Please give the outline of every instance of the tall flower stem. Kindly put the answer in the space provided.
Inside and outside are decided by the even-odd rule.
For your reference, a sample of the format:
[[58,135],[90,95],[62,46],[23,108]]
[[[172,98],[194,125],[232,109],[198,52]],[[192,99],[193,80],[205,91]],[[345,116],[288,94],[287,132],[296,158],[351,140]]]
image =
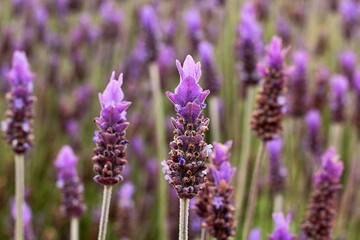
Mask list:
[[199,239],[204,240],[208,240],[208,236],[206,228],[202,228],[201,233],[201,238]]
[[335,147],[336,150],[339,151],[340,144],[342,135],[342,125],[339,123],[335,123],[330,129],[330,145]]
[[189,212],[189,199],[185,198],[180,198],[180,209],[179,228],[179,240],[187,240],[188,238],[188,230]]
[[15,157],[15,183],[16,187],[15,191],[16,195],[16,207],[15,234],[15,238],[16,240],[20,240],[24,239],[23,222],[23,215],[24,193],[24,184],[25,186],[24,179],[24,162],[25,156],[22,154],[16,154]]
[[252,222],[256,204],[257,198],[257,194],[258,188],[257,190],[259,176],[260,174],[261,167],[261,163],[264,153],[265,146],[265,142],[262,142],[259,147],[255,164],[253,171],[252,180],[250,188],[248,203],[248,207],[246,213],[245,223],[244,224],[243,235],[242,239],[247,239],[249,234]]
[[71,217],[71,228],[70,230],[71,238],[69,239],[74,240],[78,240],[79,238],[79,219],[77,217],[73,217],[72,219]]
[[[161,92],[159,71],[158,66],[155,61],[149,65],[149,72],[150,76],[152,93],[153,97],[153,109],[155,120],[155,124],[156,138],[157,142],[156,147],[157,157],[160,162],[166,159],[166,150],[165,146],[168,146],[165,142],[165,133],[164,128],[165,124],[164,119],[164,106],[162,96],[163,93]],[[158,170],[158,220],[159,238],[157,239],[163,240],[167,240],[167,220],[167,194],[166,181],[164,181],[162,172]]]
[[112,186],[110,185],[106,185],[104,186],[103,199],[101,215],[100,223],[99,228],[98,240],[105,240],[107,231],[108,220],[110,205],[112,190]]
[[284,201],[283,198],[283,194],[281,193],[276,193],[274,197],[274,201],[273,212],[282,212],[283,210],[283,205]]
[[[239,168],[239,173],[238,171],[237,178],[236,187],[238,190],[235,197],[235,207],[237,211],[236,219],[238,222],[241,217],[243,208],[242,207],[244,198],[244,194],[246,186],[246,182],[247,176],[251,144],[251,129],[249,126],[254,99],[255,98],[256,88],[252,87],[248,89],[248,96],[245,103],[245,108],[243,117],[242,130],[241,153],[238,164]],[[239,226],[239,224],[236,225]]]
[[211,127],[212,139],[218,141],[220,141],[220,127],[219,108],[219,98],[216,96],[214,96],[210,98],[210,114],[211,122],[210,120]]

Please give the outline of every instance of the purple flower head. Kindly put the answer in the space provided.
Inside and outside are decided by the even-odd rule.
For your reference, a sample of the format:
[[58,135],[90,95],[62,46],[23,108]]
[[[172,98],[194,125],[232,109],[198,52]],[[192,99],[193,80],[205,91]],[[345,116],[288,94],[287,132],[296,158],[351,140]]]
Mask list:
[[121,73],[118,80],[115,80],[115,72],[113,72],[109,83],[103,93],[99,93],[99,97],[101,108],[100,116],[94,120],[98,127],[99,131],[95,132],[94,140],[96,144],[94,151],[95,155],[92,159],[94,163],[94,170],[97,174],[94,179],[97,182],[104,185],[113,185],[123,180],[120,174],[128,161],[125,158],[125,151],[128,141],[125,137],[125,131],[129,124],[126,120],[126,109],[130,106],[131,102],[122,101],[124,96],[121,88],[123,81]]
[[284,215],[284,214],[280,212],[281,213],[273,213],[273,219],[275,224],[275,228],[272,234],[270,235],[269,236],[269,240],[293,240],[297,237],[295,235],[291,234],[290,230],[289,225],[291,221],[291,217],[289,213],[286,217],[286,219]]
[[309,57],[307,53],[306,52],[302,50],[297,50],[293,55],[294,70],[293,73],[295,74],[299,74],[303,75],[307,74]]
[[26,56],[24,52],[16,51],[15,52],[12,61],[12,67],[8,74],[8,78],[13,87],[20,85],[27,86],[30,91],[32,90],[32,81],[35,75],[31,72],[29,64]]
[[250,231],[248,240],[261,240],[261,230],[259,228],[255,228]]
[[211,152],[210,157],[210,162],[217,168],[219,168],[223,162],[228,162],[230,158],[230,149],[232,145],[233,142],[230,140],[223,144],[215,142],[213,143],[214,147],[214,150]]
[[199,43],[202,39],[203,38],[202,21],[200,13],[198,9],[196,8],[192,8],[188,10],[184,16],[184,20],[186,24],[187,33],[187,37],[190,43],[190,45],[193,50],[197,49],[197,47]]
[[72,172],[76,169],[76,166],[78,159],[74,153],[70,146],[66,145],[62,147],[55,161],[55,166],[57,169],[58,173],[69,170]]
[[310,134],[318,134],[319,130],[321,126],[321,116],[319,111],[314,109],[312,110],[310,110],[306,115],[306,119],[305,117],[306,124],[309,130]]
[[317,185],[322,183],[325,181],[330,180],[336,182],[338,182],[340,178],[344,168],[343,163],[339,160],[339,156],[336,153],[335,149],[334,148],[330,148],[322,155],[321,160],[321,168],[316,174],[314,177],[314,184]]
[[284,189],[285,182],[285,178],[287,174],[287,170],[285,166],[283,165],[282,160],[282,148],[283,144],[281,138],[275,138],[274,140],[268,141],[266,145],[268,154],[269,154],[269,163],[270,161],[269,167],[270,175],[269,173],[270,179],[270,185],[273,192],[276,193],[282,192]]
[[177,59],[176,63],[180,76],[180,81],[179,85],[175,89],[175,93],[166,92],[166,94],[170,100],[175,106],[176,111],[182,116],[189,122],[194,121],[200,114],[202,110],[204,102],[207,96],[211,92],[208,90],[203,91],[203,90],[198,83],[201,75],[201,67],[200,62],[196,63],[192,57],[189,54],[186,58],[182,67],[179,61]]
[[157,14],[154,7],[150,5],[144,5],[140,10],[139,14],[141,26],[143,27],[145,34],[145,42],[147,54],[148,61],[152,61],[156,60],[157,56],[158,46],[158,33],[159,29],[158,28],[159,24]]
[[228,162],[223,162],[218,168],[214,166],[211,167],[211,172],[214,178],[215,184],[219,186],[221,181],[223,180],[227,183],[229,183],[233,174],[234,174],[235,170],[235,168],[231,167],[230,163]]
[[350,37],[354,34],[355,28],[358,23],[360,15],[360,11],[359,4],[357,1],[353,0],[343,0],[340,2],[339,11],[342,19],[343,33],[347,39],[352,38]]
[[[264,73],[265,72],[266,73],[269,69],[273,69],[277,71],[283,70],[282,69],[284,65],[285,56],[288,50],[289,49],[282,49],[282,42],[280,38],[276,36],[274,37],[273,37],[271,42],[269,46],[267,48],[267,54],[265,57],[263,65],[260,65],[260,69],[259,70]],[[265,69],[264,65],[268,66],[268,69]]]
[[353,81],[354,89],[357,94],[360,94],[360,70],[356,70],[354,73]]
[[290,43],[292,36],[292,32],[291,28],[287,19],[283,17],[279,17],[277,20],[276,25],[277,33],[281,38],[283,41],[285,45],[288,45]]
[[[22,208],[23,214],[23,224],[25,229],[31,227],[32,214],[31,210],[29,206],[25,201],[23,204],[23,210]],[[11,215],[12,219],[16,219],[16,213],[17,211],[15,201],[11,201]]]
[[347,77],[350,84],[351,86],[353,83],[353,77],[356,65],[357,59],[355,53],[351,51],[344,51],[340,54],[339,59],[339,61],[342,73]]
[[124,185],[123,183],[118,192],[118,202],[119,206],[123,208],[128,207],[132,207],[134,203],[133,202],[133,196],[135,192],[135,187],[132,183],[128,182],[124,183]]
[[336,75],[331,78],[331,87],[330,106],[330,110],[332,115],[332,119],[336,122],[340,122],[344,121],[345,117],[345,108],[347,101],[348,82],[346,78],[347,77],[345,77],[341,75]]
[[123,19],[123,17],[122,12],[117,9],[115,2],[108,0],[110,1],[105,1],[101,4],[100,9],[100,13],[103,20],[104,21],[108,23],[115,24],[121,24],[121,22]]

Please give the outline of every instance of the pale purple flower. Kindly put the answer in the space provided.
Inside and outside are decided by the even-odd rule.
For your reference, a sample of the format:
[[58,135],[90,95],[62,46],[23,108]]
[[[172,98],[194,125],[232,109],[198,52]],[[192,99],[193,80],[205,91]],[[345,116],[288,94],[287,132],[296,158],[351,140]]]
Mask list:
[[345,108],[348,100],[347,99],[347,94],[348,88],[349,88],[347,79],[344,76],[340,75],[336,75],[331,78],[331,84],[330,105],[330,110],[332,118],[332,120],[338,123],[342,122],[346,119],[345,112]]
[[290,230],[289,225],[291,221],[291,217],[289,214],[285,217],[283,213],[279,212],[280,213],[273,213],[273,219],[275,224],[275,228],[272,234],[270,235],[269,236],[269,240],[295,240],[296,238],[296,236],[292,234],[291,234]]

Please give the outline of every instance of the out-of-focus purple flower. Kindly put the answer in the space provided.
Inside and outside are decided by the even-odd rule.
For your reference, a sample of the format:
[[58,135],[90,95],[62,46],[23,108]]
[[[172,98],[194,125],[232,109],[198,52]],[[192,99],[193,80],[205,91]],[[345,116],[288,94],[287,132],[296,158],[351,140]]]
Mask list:
[[235,53],[238,63],[237,63],[241,80],[243,84],[248,85],[256,85],[260,80],[260,76],[258,72],[257,67],[258,59],[263,49],[262,36],[261,26],[257,23],[255,11],[254,6],[250,3],[245,3],[242,8],[241,15],[241,21],[238,26],[237,33],[238,36],[235,45]]
[[[23,204],[23,211],[22,209],[23,215],[23,222],[24,236],[24,240],[34,240],[35,238],[31,222],[32,220],[32,214],[31,210],[29,206],[25,201]],[[12,228],[12,232],[14,236],[14,229],[15,231],[14,225],[16,217],[16,210],[17,212],[15,201],[13,200],[12,199],[10,203],[11,207],[11,219],[12,225],[11,223]]]
[[256,109],[252,115],[251,124],[251,128],[257,135],[260,138],[264,141],[268,141],[278,136],[282,129],[283,109],[285,101],[283,94],[285,90],[285,78],[289,71],[285,65],[284,58],[287,51],[283,49],[281,40],[277,37],[273,37],[271,42],[267,50],[267,54],[265,57],[263,64],[258,66],[264,80],[263,83],[262,88],[258,94]]
[[193,51],[197,49],[199,43],[203,38],[202,21],[201,16],[197,8],[190,8],[186,13],[184,17],[184,18],[186,25],[187,33],[187,37],[190,44],[190,46]]
[[137,216],[137,210],[135,207],[134,199],[135,187],[131,182],[125,182],[120,188],[118,192],[117,217],[118,222],[117,226],[119,234],[121,237],[121,239],[131,239],[134,232],[136,226]]
[[150,62],[155,61],[157,57],[158,53],[159,29],[159,24],[157,15],[156,11],[154,7],[150,5],[144,5],[140,10],[139,16],[140,18],[140,22],[144,32],[145,44],[146,53],[147,59]]
[[267,142],[267,145],[266,145],[269,156],[269,162],[270,180],[270,184],[271,188],[274,193],[279,193],[283,192],[285,184],[285,178],[287,174],[287,170],[283,163],[282,162],[281,151],[282,153],[282,144],[283,146],[282,139],[278,138]]
[[255,228],[250,231],[248,240],[261,240],[261,230],[259,228]]
[[100,11],[102,22],[101,30],[102,32],[102,38],[106,40],[108,40],[115,41],[121,34],[123,18],[123,14],[121,10],[117,8],[116,3],[117,2],[113,1],[109,0],[110,1],[103,1],[100,7]]
[[308,67],[309,55],[304,51],[300,50],[293,53],[293,58],[294,68],[292,72],[289,76],[289,81],[288,86],[289,90],[288,95],[289,103],[288,101],[289,110],[289,114],[294,117],[298,118],[304,116],[307,110],[308,103],[307,93],[308,71]]
[[89,107],[91,103],[91,98],[93,94],[93,87],[88,83],[84,83],[84,84],[77,86],[74,90],[72,94],[72,97],[75,104],[76,105],[74,111],[73,116],[78,119],[80,119],[88,113]]
[[76,167],[78,159],[75,155],[73,151],[69,145],[64,145],[60,151],[54,163],[56,168],[57,174],[57,180],[56,184],[58,188],[62,190],[62,204],[61,209],[66,215],[66,216],[71,218],[74,217],[78,218],[82,216],[86,209],[84,202],[83,195],[83,186],[80,181],[77,171]]
[[279,212],[280,213],[273,213],[273,219],[275,224],[275,228],[272,234],[270,235],[269,236],[269,240],[295,240],[296,238],[296,236],[292,234],[291,234],[290,230],[289,225],[291,221],[291,217],[289,214],[285,217],[283,213]]
[[123,101],[124,94],[121,88],[123,81],[121,73],[118,80],[115,80],[115,72],[113,72],[110,80],[104,92],[99,94],[99,98],[101,107],[100,117],[94,119],[99,131],[95,132],[94,140],[96,144],[94,151],[95,155],[92,159],[94,164],[94,171],[97,175],[93,178],[97,182],[104,185],[113,185],[122,181],[122,176],[120,175],[124,167],[127,162],[125,158],[125,151],[128,141],[125,137],[125,131],[129,124],[126,120],[126,109],[130,106],[131,102]]
[[219,92],[221,85],[222,80],[220,75],[216,67],[214,58],[213,47],[210,42],[203,41],[198,45],[198,50],[202,64],[203,68],[203,74],[205,82],[206,88],[210,90],[213,94],[217,94]]
[[230,149],[232,145],[233,142],[230,140],[223,144],[215,142],[214,143],[214,150],[211,152],[210,157],[211,164],[215,165],[216,167],[220,167],[222,163],[227,162],[229,161],[230,157]]
[[165,85],[168,81],[167,80],[170,76],[175,70],[173,63],[176,59],[175,55],[176,55],[174,47],[172,45],[168,44],[169,45],[160,45],[157,60],[158,65],[159,69],[161,82],[163,86],[161,87],[165,87]]
[[318,156],[321,154],[322,150],[322,144],[321,125],[321,115],[319,111],[315,109],[311,109],[306,115],[305,120],[307,128],[307,133],[306,142],[305,142],[307,147],[314,156]]
[[345,109],[347,101],[348,82],[346,78],[347,77],[345,77],[341,75],[336,75],[331,78],[331,86],[330,105],[330,109],[332,120],[335,122],[340,123],[344,121],[346,117],[345,114]]
[[280,17],[277,19],[276,26],[276,30],[277,34],[282,40],[284,44],[285,45],[289,45],[291,41],[292,37],[292,31],[288,21],[285,17]]
[[339,161],[339,157],[334,148],[330,148],[321,156],[321,167],[314,175],[313,188],[313,192],[306,216],[306,218],[302,226],[302,229],[306,239],[332,239],[332,230],[334,226],[337,203],[337,196],[338,192],[341,187],[339,183],[341,175],[343,171],[343,163]]
[[353,122],[357,130],[358,136],[359,138],[360,136],[360,70],[356,70],[354,74],[353,82],[355,99],[354,104],[355,104],[355,108],[353,116]]
[[315,87],[311,97],[311,108],[322,110],[326,103],[328,98],[327,96],[328,92],[328,87],[331,74],[330,72],[326,67],[322,66],[317,69],[317,70],[315,78],[316,82],[315,83]]
[[5,120],[2,121],[2,130],[5,134],[5,140],[12,148],[15,153],[22,154],[26,153],[32,145],[33,140],[32,125],[34,114],[33,104],[36,98],[32,95],[33,91],[33,81],[34,75],[31,71],[25,53],[17,51],[13,54],[12,67],[8,74],[8,79],[11,86],[11,90],[7,93],[6,98],[8,106],[8,110],[6,113]]
[[341,2],[340,0],[339,11],[340,15],[341,15],[343,35],[345,36],[345,38],[349,39],[353,36],[356,31],[356,28],[359,22],[360,18],[360,6],[358,2],[354,0],[342,0]]
[[256,12],[257,18],[260,20],[266,20],[268,18],[270,7],[270,1],[268,0],[254,0],[254,5]]
[[339,62],[342,73],[343,74],[346,76],[349,82],[349,84],[352,88],[353,84],[353,77],[355,70],[356,65],[356,61],[357,61],[355,53],[349,50],[350,51],[344,51],[340,54],[339,58]]
[[225,162],[221,164],[219,168],[213,167],[211,168],[211,172],[213,176],[215,184],[218,185],[220,185],[220,183],[223,179],[226,183],[229,183],[231,178],[235,171],[235,168],[231,167],[230,163],[229,162]]
[[79,24],[72,30],[71,35],[71,48],[75,51],[83,45],[87,44],[91,44],[93,43],[98,39],[99,35],[98,29],[94,28],[91,22],[91,18],[88,14],[84,14],[80,16],[79,20]]
[[175,105],[175,109],[177,113],[177,119],[172,118],[171,121],[174,128],[175,139],[170,143],[171,150],[170,153],[170,159],[162,162],[165,177],[178,193],[179,198],[192,198],[196,196],[205,183],[206,175],[206,168],[205,161],[211,150],[208,145],[204,140],[204,132],[208,130],[209,119],[204,117],[202,111],[204,107],[204,102],[207,96],[210,92],[207,90],[203,91],[198,83],[201,75],[201,67],[200,62],[196,63],[192,57],[188,54],[182,67],[178,60],[176,63],[180,76],[180,84],[175,88],[175,93],[165,92],[171,102]]

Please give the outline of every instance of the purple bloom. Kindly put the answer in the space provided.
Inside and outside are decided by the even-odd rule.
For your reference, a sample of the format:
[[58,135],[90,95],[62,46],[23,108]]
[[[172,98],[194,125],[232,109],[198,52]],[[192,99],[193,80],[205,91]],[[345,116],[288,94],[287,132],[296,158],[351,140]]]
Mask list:
[[281,132],[284,107],[285,100],[283,95],[285,90],[285,78],[289,71],[286,67],[284,61],[285,55],[287,51],[282,49],[282,41],[277,37],[273,37],[271,42],[267,50],[267,54],[265,57],[263,64],[258,66],[264,80],[263,83],[262,88],[258,94],[256,109],[252,116],[251,125],[252,130],[264,141],[272,140],[274,138]]
[[290,114],[294,117],[302,117],[305,115],[307,108],[307,93],[308,71],[308,66],[309,56],[305,51],[299,50],[294,53],[293,58],[294,68],[292,72],[289,77],[289,91],[288,95],[289,101],[289,110]]
[[97,174],[94,179],[97,182],[104,185],[113,185],[123,180],[120,174],[127,162],[125,159],[125,150],[128,142],[125,137],[125,131],[129,124],[126,120],[126,109],[130,106],[130,102],[123,101],[124,94],[121,89],[122,83],[123,83],[122,74],[120,75],[118,80],[115,80],[115,72],[113,72],[109,83],[103,93],[99,93],[99,97],[101,108],[100,117],[94,118],[99,130],[95,135],[94,139],[96,143],[96,146],[94,150],[95,155],[92,159],[94,164],[94,170]]
[[[35,238],[31,222],[32,220],[32,214],[31,210],[29,206],[25,201],[23,204],[23,211],[22,209],[23,215],[23,220],[24,236],[24,240],[34,240]],[[11,200],[10,204],[11,214],[11,223],[13,235],[14,235],[16,214],[16,205],[14,200]]]
[[269,240],[295,240],[296,236],[292,234],[291,234],[290,230],[289,225],[291,221],[291,216],[288,214],[285,219],[285,217],[284,214],[280,212],[281,213],[273,213],[273,219],[275,223],[275,228],[272,234],[270,235],[269,236]]
[[187,33],[187,37],[189,41],[192,50],[193,50],[197,49],[199,42],[203,39],[202,20],[199,12],[197,8],[192,8],[187,11],[187,12],[184,17],[185,22],[186,22]]
[[132,239],[132,235],[134,232],[136,225],[137,213],[137,209],[135,208],[135,204],[133,200],[133,196],[135,192],[135,186],[129,182],[125,182],[120,188],[118,192],[117,217],[118,221],[117,226],[121,239]]
[[133,202],[133,196],[135,192],[135,187],[132,183],[128,182],[124,183],[124,185],[123,183],[118,192],[118,196],[119,200],[118,203],[119,207],[125,208],[126,207],[132,207],[134,203]]
[[318,156],[319,156],[322,150],[322,146],[321,145],[322,141],[321,134],[321,116],[319,111],[315,109],[309,111],[306,115],[305,120],[307,128],[306,145],[307,147],[313,155]]
[[216,67],[214,58],[213,47],[210,42],[203,41],[199,44],[198,49],[199,53],[203,67],[204,78],[206,86],[206,88],[210,90],[214,94],[218,92],[220,88],[222,80],[220,75]]
[[54,163],[57,171],[57,180],[56,184],[58,188],[62,190],[62,205],[61,210],[70,218],[74,217],[78,218],[83,215],[86,209],[83,198],[83,186],[80,181],[77,171],[76,167],[78,159],[75,155],[73,151],[69,145],[64,145],[60,151]]
[[355,53],[351,51],[345,51],[340,54],[339,59],[340,67],[342,72],[347,78],[349,82],[349,85],[352,86],[353,84],[353,77],[355,70],[356,65],[356,61],[357,61]]
[[256,85],[260,80],[260,76],[258,72],[257,67],[258,59],[263,49],[262,36],[262,32],[261,28],[256,19],[255,10],[253,5],[249,3],[245,3],[242,9],[241,16],[241,22],[238,26],[237,34],[238,36],[235,46],[235,54],[238,61],[238,68],[240,72],[241,81],[246,85]]
[[339,157],[336,153],[334,148],[330,148],[321,156],[321,168],[314,174],[313,185],[313,190],[310,204],[309,205],[305,220],[302,226],[302,229],[306,239],[332,239],[332,230],[334,226],[337,203],[337,196],[338,192],[341,187],[339,183],[341,175],[343,171],[343,163],[339,161]]
[[158,28],[159,24],[158,21],[157,14],[154,7],[150,5],[144,5],[140,10],[139,16],[141,25],[144,31],[145,43],[146,48],[147,60],[151,62],[156,60],[158,53],[158,33],[159,29]]
[[344,76],[340,75],[336,75],[331,78],[331,85],[330,106],[330,113],[331,111],[332,120],[338,123],[342,122],[346,119],[345,112],[345,108],[347,101],[348,82],[346,78]]
[[120,34],[121,30],[121,26],[123,21],[123,13],[116,7],[116,3],[113,1],[105,1],[101,4],[100,9],[100,10],[102,21],[102,35],[103,39],[115,41]]
[[269,156],[269,160],[270,164],[269,163],[270,177],[270,186],[274,193],[278,193],[283,191],[284,189],[285,182],[285,178],[287,174],[287,170],[283,163],[282,162],[281,151],[282,153],[282,144],[283,146],[282,139],[278,138],[267,142],[267,145],[266,145]]
[[342,0],[340,3],[339,10],[342,20],[342,26],[343,34],[347,39],[351,38],[354,33],[355,31],[356,33],[356,26],[358,25],[360,14],[359,16],[360,12],[359,4],[357,1],[353,0]]
[[280,17],[277,19],[276,26],[277,31],[276,29],[278,35],[282,40],[285,45],[287,45],[291,42],[292,36],[292,31],[288,21],[289,20],[283,17]]
[[218,169],[214,167],[211,167],[211,172],[214,178],[215,183],[216,185],[220,185],[220,183],[222,180],[226,182],[227,183],[229,183],[231,178],[235,171],[235,168],[231,167],[230,163],[228,162],[223,162]]
[[2,123],[2,130],[5,134],[5,140],[12,148],[15,153],[26,153],[32,145],[33,140],[32,127],[32,123],[34,115],[34,110],[32,106],[36,98],[32,95],[33,89],[33,81],[34,75],[31,71],[25,53],[17,51],[13,54],[12,67],[8,74],[8,78],[11,88],[6,97],[8,105],[8,109],[5,120]]
[[329,81],[331,74],[329,70],[326,67],[322,66],[317,69],[315,80],[316,78],[315,89],[312,95],[311,103],[311,107],[317,109],[321,110],[323,108],[327,101],[327,97]]
[[255,228],[250,231],[248,240],[261,240],[261,230],[259,228]]
[[214,147],[214,149],[211,153],[210,156],[210,160],[211,164],[212,164],[217,167],[217,168],[221,166],[222,163],[227,162],[229,161],[230,157],[230,149],[232,145],[233,142],[230,140],[223,144],[215,142],[213,143]]
[[204,140],[204,132],[208,130],[209,119],[203,117],[202,110],[204,106],[204,102],[207,96],[210,92],[207,90],[203,91],[198,83],[201,75],[200,63],[195,63],[192,57],[188,55],[185,60],[182,67],[179,61],[176,61],[180,76],[180,84],[175,88],[175,93],[167,92],[165,93],[174,105],[177,112],[177,119],[172,118],[171,121],[174,128],[175,139],[170,143],[171,150],[170,153],[170,159],[162,162],[165,177],[175,188],[180,198],[192,198],[197,195],[199,190],[202,188],[206,178],[206,171],[205,161],[209,154],[209,148],[207,144]]
[[358,134],[359,138],[360,136],[360,70],[356,70],[358,71],[355,71],[353,80],[355,99],[355,109],[353,117],[353,123],[355,124]]

